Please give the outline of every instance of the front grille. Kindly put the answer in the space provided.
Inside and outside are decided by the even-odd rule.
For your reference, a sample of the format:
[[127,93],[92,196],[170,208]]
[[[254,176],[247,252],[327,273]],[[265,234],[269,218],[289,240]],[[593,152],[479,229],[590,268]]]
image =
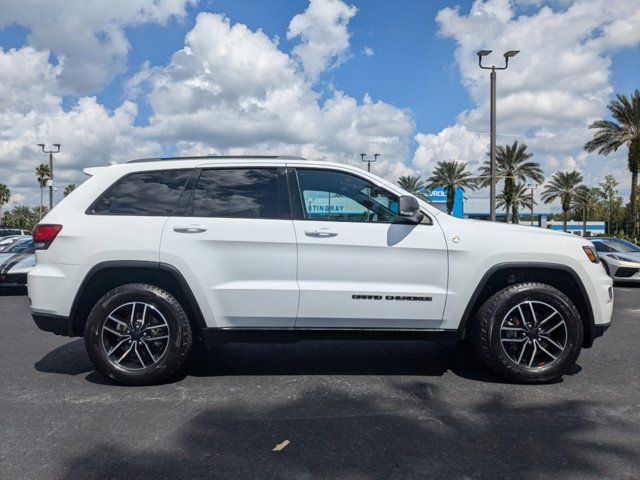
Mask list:
[[636,274],[639,270],[637,268],[621,267],[616,272],[615,276],[619,278],[627,278],[631,277]]

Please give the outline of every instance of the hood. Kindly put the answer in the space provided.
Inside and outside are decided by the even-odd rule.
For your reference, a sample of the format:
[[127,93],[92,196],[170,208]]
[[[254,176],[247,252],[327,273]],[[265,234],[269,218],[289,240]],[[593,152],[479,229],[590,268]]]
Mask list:
[[35,253],[22,252],[24,253],[6,254],[0,253],[0,274],[17,273],[26,272],[35,267],[36,262]]
[[482,220],[462,219],[459,221],[469,222],[473,224],[473,228],[479,228],[488,229],[496,233],[514,234],[519,233],[528,234],[549,235],[566,238],[568,237],[581,238],[565,232],[553,230],[525,224],[516,224],[500,222],[493,222]]
[[607,252],[605,253],[600,253],[600,255],[605,256],[614,256],[623,261],[631,262],[640,263],[640,252]]

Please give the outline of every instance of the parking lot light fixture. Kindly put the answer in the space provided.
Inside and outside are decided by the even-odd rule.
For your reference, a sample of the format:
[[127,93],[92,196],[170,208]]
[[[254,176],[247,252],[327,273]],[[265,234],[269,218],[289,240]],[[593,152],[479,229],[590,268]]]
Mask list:
[[496,179],[495,175],[496,137],[496,70],[507,70],[509,59],[518,54],[520,50],[510,50],[503,54],[505,62],[503,67],[489,66],[483,65],[483,58],[487,57],[493,50],[481,50],[477,52],[479,68],[491,70],[490,77],[490,123],[491,127],[490,140],[490,173],[491,177],[490,186],[490,213],[491,221],[496,221]]
[[56,150],[45,150],[45,144],[43,143],[36,144],[41,148],[43,153],[49,154],[49,169],[50,167],[49,174],[50,179],[49,190],[49,211],[53,210],[53,193],[54,189],[53,182],[54,177],[53,168],[53,153],[59,153],[61,148],[61,144],[57,143],[53,144],[54,147],[56,147]]

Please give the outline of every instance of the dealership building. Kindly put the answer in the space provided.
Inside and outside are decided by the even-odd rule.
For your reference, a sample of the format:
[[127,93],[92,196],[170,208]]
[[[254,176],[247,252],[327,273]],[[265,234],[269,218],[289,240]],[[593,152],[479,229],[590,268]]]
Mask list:
[[[451,214],[456,217],[463,218],[483,220],[487,220],[491,217],[487,209],[488,200],[466,199],[463,189],[457,188],[455,192],[453,209]],[[522,210],[519,215],[521,224],[541,227],[559,231],[563,230],[562,222],[548,220],[552,213],[547,210],[536,211],[534,206],[533,215],[530,210]],[[445,212],[447,211],[446,202],[446,190],[442,187],[438,187],[428,192],[425,196],[431,205]],[[605,221],[589,221],[587,224],[587,236],[601,235],[605,233]],[[567,232],[577,235],[582,235],[583,230],[583,226],[582,222],[576,221],[569,221],[567,224]],[[496,216],[498,221],[505,221],[506,215],[504,211],[497,211]]]

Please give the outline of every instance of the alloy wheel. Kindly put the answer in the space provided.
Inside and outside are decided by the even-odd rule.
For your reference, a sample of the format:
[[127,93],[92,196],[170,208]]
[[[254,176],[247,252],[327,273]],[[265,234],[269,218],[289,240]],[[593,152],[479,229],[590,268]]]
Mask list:
[[142,302],[128,302],[117,307],[108,315],[102,326],[101,337],[102,348],[110,361],[118,367],[130,370],[138,370],[149,368],[160,360],[166,351],[170,340],[170,333],[169,326],[164,316],[157,308],[150,304]]
[[521,367],[534,370],[549,366],[558,360],[567,347],[568,337],[567,324],[559,311],[550,305],[541,301],[527,300],[516,305],[504,316],[500,328],[500,339],[503,350],[512,361]]

